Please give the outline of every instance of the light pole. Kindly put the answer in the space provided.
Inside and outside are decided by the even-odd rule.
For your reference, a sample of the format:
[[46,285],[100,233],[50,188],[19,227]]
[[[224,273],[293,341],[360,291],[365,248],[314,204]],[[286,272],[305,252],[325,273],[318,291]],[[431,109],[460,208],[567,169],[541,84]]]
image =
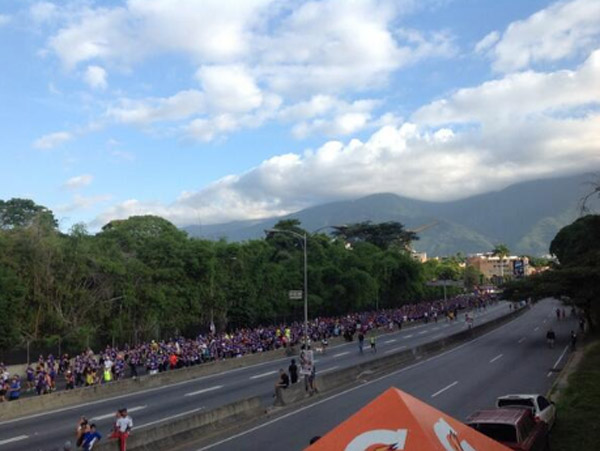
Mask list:
[[307,257],[307,236],[306,231],[302,234],[289,230],[272,228],[265,231],[272,233],[287,233],[292,235],[301,240],[303,245],[304,269],[304,336],[304,343],[307,348],[308,346],[308,298]]

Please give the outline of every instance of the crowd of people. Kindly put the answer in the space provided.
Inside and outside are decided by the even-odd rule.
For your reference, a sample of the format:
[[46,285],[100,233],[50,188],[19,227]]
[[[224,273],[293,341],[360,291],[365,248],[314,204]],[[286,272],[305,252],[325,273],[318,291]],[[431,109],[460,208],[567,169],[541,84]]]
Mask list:
[[[228,332],[217,333],[212,326],[209,331],[194,338],[180,337],[168,340],[146,342],[133,346],[114,347],[109,346],[97,353],[88,349],[73,357],[67,354],[58,357],[40,355],[36,364],[28,364],[23,376],[9,374],[6,367],[0,362],[0,401],[19,399],[22,388],[41,395],[57,390],[57,376],[64,376],[64,389],[69,390],[79,387],[107,383],[127,377],[137,377],[141,371],[151,374],[197,365],[210,361],[241,357],[245,355],[301,345],[305,328],[302,321],[265,327],[243,328]],[[491,300],[488,295],[459,295],[446,301],[441,300],[404,305],[398,308],[349,314],[339,317],[315,318],[308,323],[309,343],[327,343],[331,337],[343,337],[348,341],[354,340],[355,335],[367,335],[372,329],[383,328],[393,330],[413,321],[438,321],[438,318],[457,319],[460,310],[485,307]]]

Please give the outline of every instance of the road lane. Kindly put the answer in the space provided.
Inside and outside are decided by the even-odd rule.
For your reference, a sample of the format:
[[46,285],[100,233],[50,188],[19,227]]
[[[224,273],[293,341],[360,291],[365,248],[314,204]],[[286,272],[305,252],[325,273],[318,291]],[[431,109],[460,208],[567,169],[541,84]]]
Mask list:
[[[242,432],[223,442],[216,441],[215,446],[203,447],[190,445],[189,450],[205,449],[218,450],[242,449],[266,451],[280,449],[298,450],[304,448],[312,436],[324,434],[391,386],[397,387],[462,420],[477,409],[493,407],[497,396],[512,393],[545,393],[554,379],[546,377],[548,371],[563,353],[563,346],[567,344],[569,331],[576,325],[573,321],[549,321],[557,334],[557,345],[553,350],[545,344],[545,330],[535,331],[531,327],[541,323],[558,305],[555,301],[545,301],[537,305],[520,317],[494,331],[442,354],[417,363],[392,374],[320,400],[316,404],[304,407],[263,424],[255,424],[249,433]],[[490,365],[489,361],[501,354],[503,358]],[[516,343],[523,336],[529,339],[524,343]]]
[[[102,416],[123,406],[148,406],[134,415],[135,424],[155,424],[167,418],[176,417],[199,408],[210,409],[247,397],[259,395],[265,404],[272,402],[272,391],[277,371],[282,367],[287,368],[290,359],[286,358],[233,370],[192,380],[87,404],[83,406],[72,407],[53,412],[0,423],[0,439],[23,435],[28,437],[18,442],[11,442],[1,447],[0,451],[11,450],[47,450],[62,443],[67,439],[72,439],[76,421],[82,414],[87,417]],[[375,358],[377,354],[366,352],[360,355],[355,341],[331,347],[327,354],[319,354],[317,369],[318,373],[342,368]],[[394,342],[386,344],[386,340],[402,340],[406,345],[393,351],[433,341],[429,334],[414,335],[415,330],[428,332],[441,324],[432,322],[425,325],[416,326],[382,336],[378,347],[385,351],[394,348]],[[476,321],[486,321],[508,313],[507,303],[501,303],[476,314]],[[444,335],[449,335],[465,328],[465,323],[458,320],[448,324],[444,331]],[[112,418],[106,418],[97,422],[100,432],[106,435],[112,422]],[[185,394],[199,392],[194,396]]]

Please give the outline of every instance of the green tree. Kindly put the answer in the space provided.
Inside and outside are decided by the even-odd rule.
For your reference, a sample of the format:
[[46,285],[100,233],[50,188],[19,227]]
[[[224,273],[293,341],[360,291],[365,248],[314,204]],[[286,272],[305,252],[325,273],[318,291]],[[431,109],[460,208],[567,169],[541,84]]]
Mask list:
[[373,224],[369,221],[348,225],[332,227],[334,230],[333,235],[351,243],[355,243],[364,241],[372,244],[383,250],[387,249],[391,246],[396,246],[402,249],[408,248],[412,241],[418,240],[417,234],[409,230],[405,229],[403,224],[391,221],[377,224]]
[[17,228],[27,227],[31,225],[36,221],[48,228],[56,228],[58,224],[51,211],[45,207],[35,204],[32,200],[28,199],[13,198],[7,201],[0,200],[0,228],[5,230]]
[[591,327],[595,329],[600,319],[600,302],[598,294],[598,286],[600,286],[600,215],[588,215],[578,219],[573,223],[560,230],[552,242],[549,250],[559,258],[559,264],[555,268],[519,281],[508,284],[505,289],[505,293],[513,299],[522,299],[528,297],[539,299],[550,296],[567,298],[571,303],[582,309]]

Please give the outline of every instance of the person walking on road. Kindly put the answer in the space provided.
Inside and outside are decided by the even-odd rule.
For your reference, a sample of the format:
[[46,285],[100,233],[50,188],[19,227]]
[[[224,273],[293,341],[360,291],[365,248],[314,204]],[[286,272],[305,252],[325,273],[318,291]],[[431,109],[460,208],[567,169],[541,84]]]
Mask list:
[[574,350],[576,349],[577,339],[577,334],[572,330],[570,334],[571,347],[573,351]]
[[121,408],[117,413],[116,420],[113,432],[110,437],[118,439],[119,443],[119,451],[126,451],[126,445],[127,439],[133,427],[133,423],[131,418],[128,414],[126,408]]
[[376,338],[373,334],[370,338],[370,345],[372,353],[377,353],[376,344]]
[[358,335],[359,353],[361,354],[363,353],[364,339],[365,339],[364,335],[361,330]]
[[550,348],[554,348],[555,339],[556,339],[555,333],[551,327],[547,332],[546,335],[546,339],[548,344]]
[[288,368],[291,384],[294,384],[298,382],[298,367],[296,364],[295,359],[292,359],[290,364]]

